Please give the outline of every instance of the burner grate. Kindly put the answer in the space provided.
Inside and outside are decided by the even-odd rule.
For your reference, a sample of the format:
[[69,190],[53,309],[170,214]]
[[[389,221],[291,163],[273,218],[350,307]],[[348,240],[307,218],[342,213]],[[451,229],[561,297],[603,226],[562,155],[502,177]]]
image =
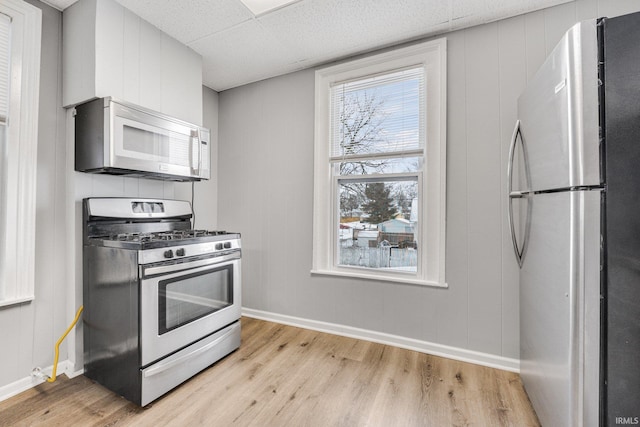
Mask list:
[[175,231],[151,232],[146,233],[142,232],[135,232],[111,234],[108,239],[115,241],[142,242],[166,241],[190,239],[194,238],[225,235],[227,232],[223,230],[173,230]]

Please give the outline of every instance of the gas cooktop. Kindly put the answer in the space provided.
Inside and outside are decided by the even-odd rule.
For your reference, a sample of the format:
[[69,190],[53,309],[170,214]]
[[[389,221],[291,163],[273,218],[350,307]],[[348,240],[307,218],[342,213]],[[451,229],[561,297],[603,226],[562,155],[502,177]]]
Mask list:
[[[131,198],[89,198],[84,201],[85,243],[89,245],[138,250],[199,245],[199,254],[210,253],[240,248],[240,234],[219,230],[209,230],[195,229],[191,221],[193,214],[190,202],[174,200]],[[193,252],[194,248],[189,252],[179,248],[181,253]]]
[[[174,246],[179,246],[197,244],[211,242],[222,242],[236,239],[240,239],[240,234],[216,230],[212,231],[208,230],[169,230],[171,231],[115,233],[101,236],[94,236],[89,239],[89,243],[96,245],[123,248],[136,249],[140,250]],[[224,244],[222,243],[219,249],[225,249]]]
[[193,230],[172,230],[174,231],[150,232],[137,232],[113,234],[103,237],[107,240],[122,241],[146,242],[161,241],[181,241],[179,240],[217,236],[226,236],[234,233],[228,233],[225,231]]

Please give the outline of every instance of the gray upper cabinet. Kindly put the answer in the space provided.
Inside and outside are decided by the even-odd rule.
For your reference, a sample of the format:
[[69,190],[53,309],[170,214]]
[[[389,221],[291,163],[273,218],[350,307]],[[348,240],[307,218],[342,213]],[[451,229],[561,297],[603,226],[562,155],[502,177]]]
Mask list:
[[109,96],[167,114],[198,125],[202,125],[202,58],[196,52],[164,33],[113,0],[81,0],[63,11],[63,103],[66,108],[97,97]]

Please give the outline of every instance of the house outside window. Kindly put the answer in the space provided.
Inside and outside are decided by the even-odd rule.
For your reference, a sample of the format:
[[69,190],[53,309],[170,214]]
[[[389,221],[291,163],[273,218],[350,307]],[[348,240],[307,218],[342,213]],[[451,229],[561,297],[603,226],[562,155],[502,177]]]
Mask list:
[[39,88],[41,33],[41,10],[21,0],[1,0],[0,5],[0,307],[29,301],[34,298],[35,252],[36,176],[37,166],[37,135]]
[[355,277],[444,287],[445,219],[446,40],[439,39],[328,67],[316,72],[316,104],[314,184],[314,248],[312,273]]

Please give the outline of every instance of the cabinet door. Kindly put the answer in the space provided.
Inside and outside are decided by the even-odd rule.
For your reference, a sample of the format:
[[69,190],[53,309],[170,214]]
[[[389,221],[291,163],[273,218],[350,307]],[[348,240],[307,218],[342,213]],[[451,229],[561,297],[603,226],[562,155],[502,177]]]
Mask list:
[[64,10],[63,43],[64,47],[63,106],[71,106],[97,98],[110,96],[116,99],[142,106],[202,126],[202,58],[196,52],[164,33],[113,0],[86,0],[75,4]]
[[136,42],[138,40],[124,40],[124,8],[114,1],[98,0],[94,19],[95,25],[95,62],[96,66],[95,91],[95,97],[104,97],[111,96],[117,99],[125,99],[123,90],[124,72],[124,56],[123,45]]
[[139,33],[140,41],[140,55],[139,70],[141,77],[139,80],[139,88],[140,104],[157,111],[162,110],[162,94],[159,89],[162,85],[162,74],[158,71],[162,69],[162,57],[158,54],[161,50],[162,42],[162,32],[158,29],[149,25],[141,25]]
[[141,59],[140,55],[141,47],[141,36],[140,31],[142,22],[141,18],[130,11],[124,8],[123,35],[123,40],[138,40],[138,43],[124,43],[123,48],[123,98],[130,102],[138,105],[142,104],[140,95],[141,93]]
[[63,35],[63,71],[62,75],[63,83],[63,106],[68,107],[90,99],[95,93],[96,64],[95,59],[96,55],[95,28],[95,17],[97,4],[96,0],[87,0],[77,2],[64,10],[62,31]]

